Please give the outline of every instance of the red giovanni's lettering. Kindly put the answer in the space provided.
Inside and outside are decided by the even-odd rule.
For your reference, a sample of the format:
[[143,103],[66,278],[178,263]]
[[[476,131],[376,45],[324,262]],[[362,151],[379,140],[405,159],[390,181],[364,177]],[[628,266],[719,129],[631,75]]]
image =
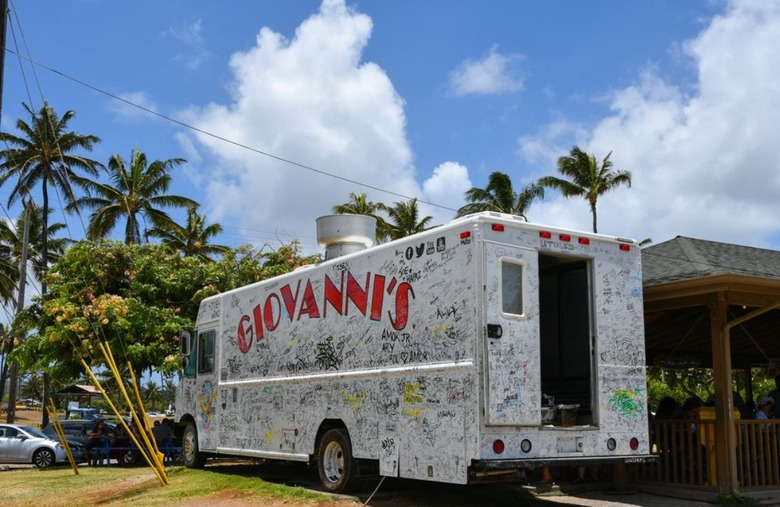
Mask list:
[[266,295],[265,299],[251,309],[251,313],[242,315],[237,322],[237,344],[240,351],[246,354],[251,348],[253,343],[259,343],[264,337],[266,331],[272,332],[285,321],[292,322],[299,321],[303,318],[314,319],[327,318],[336,314],[342,316],[360,314],[373,321],[380,321],[385,314],[394,329],[403,330],[408,323],[410,302],[415,296],[411,284],[404,282],[399,283],[395,277],[388,280],[384,275],[367,273],[363,276],[354,276],[351,272],[345,271],[335,280],[325,274],[321,292],[316,293],[310,279],[296,281]]

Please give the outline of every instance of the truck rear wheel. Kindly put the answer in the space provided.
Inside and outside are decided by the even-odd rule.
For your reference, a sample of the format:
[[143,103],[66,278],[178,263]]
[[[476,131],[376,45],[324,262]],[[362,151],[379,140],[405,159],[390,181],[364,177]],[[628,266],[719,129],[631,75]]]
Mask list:
[[356,476],[356,464],[352,454],[351,443],[346,429],[330,429],[321,438],[318,451],[318,470],[321,483],[327,491],[335,493],[342,493],[354,487]]
[[198,445],[197,430],[193,421],[188,421],[185,427],[182,440],[182,460],[185,466],[189,468],[202,468],[205,463],[205,457],[199,450]]

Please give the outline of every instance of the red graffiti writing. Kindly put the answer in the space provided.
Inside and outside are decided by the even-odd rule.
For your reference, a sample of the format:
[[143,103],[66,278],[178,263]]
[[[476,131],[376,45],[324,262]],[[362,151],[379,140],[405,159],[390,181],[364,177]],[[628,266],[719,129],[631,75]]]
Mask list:
[[[367,273],[364,277],[356,278],[351,272],[345,271],[335,283],[326,273],[322,287],[322,294],[317,294],[310,279],[297,281],[283,286],[277,291],[270,293],[247,314],[240,316],[237,326],[237,344],[240,351],[247,354],[254,342],[259,343],[264,337],[266,332],[272,332],[281,324],[283,317],[290,322],[298,321],[305,317],[311,319],[328,318],[329,312],[342,316],[346,316],[355,311],[374,321],[381,321],[386,304],[390,305],[386,312],[388,320],[394,329],[403,330],[408,323],[410,302],[415,296],[411,284],[397,281],[395,277],[389,280],[383,275]],[[386,297],[390,303],[385,302]]]

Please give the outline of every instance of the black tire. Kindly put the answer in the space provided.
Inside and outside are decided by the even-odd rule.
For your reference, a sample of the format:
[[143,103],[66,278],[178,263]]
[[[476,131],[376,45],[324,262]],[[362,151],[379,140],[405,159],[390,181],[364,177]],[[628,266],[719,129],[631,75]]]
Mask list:
[[55,455],[53,451],[47,448],[41,448],[34,452],[33,459],[33,463],[37,468],[42,469],[47,468],[54,464],[56,460]]
[[183,433],[182,444],[182,460],[184,465],[188,468],[201,468],[204,466],[206,459],[205,455],[199,451],[198,445],[197,430],[193,421],[187,422]]
[[356,484],[356,462],[352,454],[351,443],[347,430],[341,428],[328,430],[322,437],[319,443],[317,455],[317,463],[320,482],[327,491],[334,493],[343,493],[353,489]]

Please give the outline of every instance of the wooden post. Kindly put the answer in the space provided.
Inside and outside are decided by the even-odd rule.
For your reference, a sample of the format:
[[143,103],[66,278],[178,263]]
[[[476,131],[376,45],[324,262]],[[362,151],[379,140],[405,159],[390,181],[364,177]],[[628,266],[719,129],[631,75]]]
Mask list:
[[734,429],[732,387],[730,335],[726,326],[728,305],[725,293],[719,292],[714,300],[710,305],[711,337],[712,343],[715,396],[715,434],[714,459],[708,459],[709,463],[717,463],[717,490],[720,495],[732,495],[738,492],[738,486],[736,464],[736,438]]

